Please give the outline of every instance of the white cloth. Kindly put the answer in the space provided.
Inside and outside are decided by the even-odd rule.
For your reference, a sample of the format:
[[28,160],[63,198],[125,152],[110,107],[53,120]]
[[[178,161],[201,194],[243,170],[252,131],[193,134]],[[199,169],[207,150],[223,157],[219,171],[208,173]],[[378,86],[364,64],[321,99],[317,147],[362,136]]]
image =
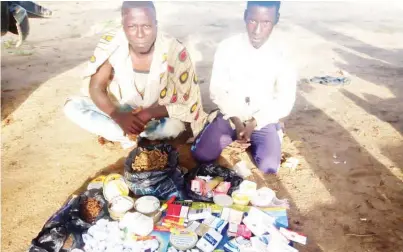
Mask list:
[[[242,34],[233,36],[221,42],[218,47],[215,55],[210,86],[210,97],[224,115],[225,119],[236,116],[245,121],[254,118],[257,123],[256,131],[271,123],[277,123],[282,118],[286,117],[290,113],[295,101],[296,87],[297,78],[295,69],[285,54],[284,49],[271,37],[259,49],[255,49],[249,42],[247,34]],[[245,103],[248,96],[249,104]]]
[[[76,97],[70,97],[64,107],[64,112],[67,117],[82,128],[96,135],[101,136],[110,141],[116,142],[120,142],[123,149],[134,148],[138,143],[129,139],[117,123],[97,107],[89,97],[82,97],[78,96]],[[162,121],[154,120],[149,122],[145,131],[143,131],[139,136],[152,140],[159,140],[172,138],[176,138],[179,134],[185,130],[185,125],[180,120],[173,118],[164,118]],[[134,108],[127,104],[119,106],[121,111],[132,111]]]
[[[96,135],[101,136],[110,141],[117,142],[121,142],[122,148],[126,149],[135,147],[137,143],[129,139],[124,133],[120,126],[107,115],[98,108],[89,97],[75,96],[77,97],[70,97],[67,101],[64,107],[64,113],[70,120],[78,125],[82,128]],[[134,109],[131,106],[126,104],[119,107],[123,111],[130,111]]]

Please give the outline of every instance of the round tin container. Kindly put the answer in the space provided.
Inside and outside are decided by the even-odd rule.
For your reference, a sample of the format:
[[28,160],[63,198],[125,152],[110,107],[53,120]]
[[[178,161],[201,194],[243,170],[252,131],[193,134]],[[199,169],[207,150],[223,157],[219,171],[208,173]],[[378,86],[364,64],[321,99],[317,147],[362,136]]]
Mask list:
[[170,236],[170,241],[171,245],[177,249],[182,251],[190,249],[195,247],[198,240],[198,237],[196,233],[192,231],[186,230],[179,230],[172,232]]

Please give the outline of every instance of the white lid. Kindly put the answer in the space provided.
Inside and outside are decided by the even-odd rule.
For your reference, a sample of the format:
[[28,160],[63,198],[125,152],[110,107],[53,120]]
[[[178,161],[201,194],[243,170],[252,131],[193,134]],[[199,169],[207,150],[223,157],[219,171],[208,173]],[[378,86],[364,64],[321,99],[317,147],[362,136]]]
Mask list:
[[213,197],[213,199],[214,203],[220,206],[224,207],[228,207],[232,205],[233,204],[233,200],[229,195],[223,194],[218,194]]
[[141,197],[135,201],[134,206],[137,211],[144,214],[148,214],[152,213],[160,208],[160,202],[157,197],[151,196],[145,196]]
[[133,208],[134,204],[134,200],[127,196],[117,196],[113,198],[110,203],[110,210],[111,210],[116,213],[124,213],[128,211]]

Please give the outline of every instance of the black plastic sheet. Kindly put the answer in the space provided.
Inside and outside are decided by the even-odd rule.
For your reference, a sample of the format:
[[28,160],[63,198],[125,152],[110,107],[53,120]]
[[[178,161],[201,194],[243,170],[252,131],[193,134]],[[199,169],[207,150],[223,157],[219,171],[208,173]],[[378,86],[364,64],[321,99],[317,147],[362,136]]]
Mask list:
[[198,176],[222,177],[225,182],[230,182],[231,186],[227,194],[231,195],[233,191],[238,190],[240,183],[244,180],[239,176],[237,175],[235,171],[215,164],[203,164],[199,166],[194,168],[190,172],[185,175],[185,190],[188,198],[196,201],[213,202],[213,198],[208,198],[208,197],[197,194],[191,190],[191,181]]
[[[94,198],[101,203],[101,210],[94,222],[100,219],[108,216],[107,203],[102,194],[102,190],[97,189],[93,189],[83,193],[79,196],[72,198],[47,221],[36,238],[32,240],[31,245],[28,250],[28,252],[68,252],[75,248],[82,248],[84,245],[81,235],[90,227],[92,223],[87,223],[82,219],[80,211],[80,204],[84,202],[85,199],[90,198]],[[68,248],[63,249],[64,244],[69,236],[72,236],[73,240],[72,245]]]

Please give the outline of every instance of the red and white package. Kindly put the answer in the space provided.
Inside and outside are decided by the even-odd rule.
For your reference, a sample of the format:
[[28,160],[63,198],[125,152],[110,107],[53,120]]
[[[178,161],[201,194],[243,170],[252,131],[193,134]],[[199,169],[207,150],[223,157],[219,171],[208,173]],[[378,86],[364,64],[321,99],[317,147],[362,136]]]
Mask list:
[[239,225],[238,226],[237,233],[237,237],[241,236],[247,239],[250,239],[252,235],[251,229],[250,231],[246,226],[247,225],[243,225],[241,224]]
[[191,181],[191,191],[192,191],[199,195],[205,195],[205,189],[206,183],[203,179],[195,178],[195,179]]
[[289,240],[299,243],[303,245],[306,245],[307,239],[307,237],[294,231],[289,230],[282,227],[281,227],[279,231],[283,235]]

